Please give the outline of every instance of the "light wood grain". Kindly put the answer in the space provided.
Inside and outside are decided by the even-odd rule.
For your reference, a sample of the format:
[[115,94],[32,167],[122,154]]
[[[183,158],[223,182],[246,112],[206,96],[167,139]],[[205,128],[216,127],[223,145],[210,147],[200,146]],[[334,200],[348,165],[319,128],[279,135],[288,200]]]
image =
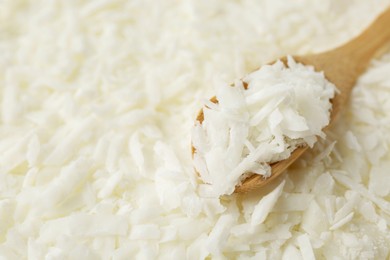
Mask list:
[[[347,103],[352,90],[358,78],[366,69],[372,58],[376,52],[390,43],[390,7],[378,17],[362,34],[338,48],[318,54],[302,56],[293,56],[297,62],[313,66],[316,71],[323,71],[326,78],[331,82],[335,84],[339,92],[332,100],[331,123],[335,121],[340,112]],[[245,180],[242,185],[236,187],[235,193],[247,192],[262,187],[275,179],[279,176],[309,148],[302,147],[295,150],[288,159],[275,163],[271,165],[272,173],[270,177],[266,179],[259,175],[253,175]],[[203,119],[203,110],[201,110],[197,116],[197,120],[202,123]],[[217,103],[217,100],[214,96],[211,101]],[[286,63],[286,56],[280,59]],[[196,149],[192,148],[193,154]]]

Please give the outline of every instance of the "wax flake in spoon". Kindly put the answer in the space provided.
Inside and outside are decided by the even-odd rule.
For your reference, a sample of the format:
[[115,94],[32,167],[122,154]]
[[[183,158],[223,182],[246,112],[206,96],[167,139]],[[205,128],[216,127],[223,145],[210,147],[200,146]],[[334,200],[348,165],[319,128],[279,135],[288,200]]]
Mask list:
[[318,137],[324,138],[326,134],[321,130],[329,124],[332,105],[330,101],[334,96],[336,87],[325,79],[323,72],[315,72],[313,67],[297,63],[292,58],[288,57],[287,67],[283,62],[279,61],[271,65],[266,65],[248,75],[231,85],[222,83],[216,86],[216,95],[217,103],[203,106],[203,122],[197,121],[193,129],[192,137],[194,150],[194,160],[195,168],[204,182],[211,184],[217,195],[231,194],[234,190],[244,179],[253,174],[259,174],[266,178],[270,176],[271,172],[270,164],[288,158],[297,147],[308,145],[312,148]]

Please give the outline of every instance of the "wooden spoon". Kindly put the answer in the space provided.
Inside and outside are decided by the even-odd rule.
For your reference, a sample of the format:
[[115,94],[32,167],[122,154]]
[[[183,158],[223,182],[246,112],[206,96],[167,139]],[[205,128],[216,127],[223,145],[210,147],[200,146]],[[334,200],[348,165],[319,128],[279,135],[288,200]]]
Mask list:
[[[378,50],[390,42],[390,7],[378,17],[362,34],[338,48],[318,54],[302,56],[295,56],[293,57],[296,62],[313,66],[316,71],[323,71],[327,80],[335,84],[340,92],[332,99],[331,124],[343,108],[347,102],[353,88],[359,76],[364,72],[373,56]],[[280,176],[283,172],[307,150],[307,147],[300,147],[295,150],[288,159],[271,164],[272,174],[266,179],[259,175],[255,174],[245,180],[241,185],[236,187],[235,192],[237,193],[250,191],[263,186]],[[201,110],[196,119],[202,124],[204,117],[203,110]],[[218,103],[217,97],[212,97],[211,102]],[[284,57],[280,59],[286,63],[287,58]],[[192,153],[196,149],[192,146]]]

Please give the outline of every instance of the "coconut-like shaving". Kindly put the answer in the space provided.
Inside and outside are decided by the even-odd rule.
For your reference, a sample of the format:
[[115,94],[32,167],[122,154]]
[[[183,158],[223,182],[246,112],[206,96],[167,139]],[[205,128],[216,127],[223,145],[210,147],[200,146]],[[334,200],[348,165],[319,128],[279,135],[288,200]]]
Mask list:
[[270,164],[288,158],[297,147],[307,145],[312,148],[318,137],[324,138],[325,134],[322,130],[330,122],[331,100],[335,93],[335,86],[327,80],[322,72],[316,72],[313,67],[296,63],[292,57],[288,56],[287,66],[281,60],[271,65],[265,65],[244,77],[241,81],[236,81],[233,86],[223,83],[218,84],[216,90],[218,103],[203,107],[203,121],[196,123],[193,130],[194,162],[195,167],[203,181],[212,185],[218,195],[231,194],[236,186],[240,184],[245,178],[253,174],[258,174],[266,178],[270,176],[271,172]]

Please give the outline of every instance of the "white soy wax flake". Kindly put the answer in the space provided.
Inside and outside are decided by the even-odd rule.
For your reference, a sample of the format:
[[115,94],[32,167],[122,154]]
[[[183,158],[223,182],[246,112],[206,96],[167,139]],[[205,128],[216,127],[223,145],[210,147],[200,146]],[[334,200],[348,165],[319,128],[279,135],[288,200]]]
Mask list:
[[[270,168],[268,164],[288,158],[295,149],[303,145],[313,146],[318,136],[324,138],[323,128],[329,124],[332,105],[330,101],[335,93],[335,86],[324,78],[323,73],[314,71],[313,67],[297,63],[289,55],[287,67],[280,60],[272,65],[265,65],[244,77],[242,81],[235,82],[232,87],[227,84],[219,83],[216,88],[216,97],[219,102],[203,108],[204,118],[202,122],[197,122],[194,128],[192,143],[195,149],[194,164],[196,169],[205,183],[209,183],[219,195],[230,194],[234,191],[234,187],[239,184],[247,177],[253,174],[259,174],[266,178],[270,175]],[[245,89],[242,82],[247,83]]]

